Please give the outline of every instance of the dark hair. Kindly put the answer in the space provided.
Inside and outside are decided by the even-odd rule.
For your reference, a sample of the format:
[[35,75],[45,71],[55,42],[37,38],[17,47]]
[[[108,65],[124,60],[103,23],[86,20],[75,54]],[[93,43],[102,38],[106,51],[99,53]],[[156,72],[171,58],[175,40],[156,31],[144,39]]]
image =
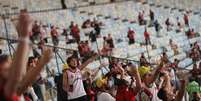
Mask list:
[[201,66],[201,62],[199,62],[199,66]]
[[53,25],[49,28],[53,29],[55,27]]
[[0,55],[3,53],[1,48],[0,51]]
[[32,61],[36,58],[32,56],[28,58],[28,64],[32,62]]
[[104,35],[103,39],[106,40],[106,37]]
[[176,57],[174,60],[175,61],[179,61]]
[[163,77],[165,74],[163,73],[159,73],[159,78]]
[[69,64],[72,59],[72,55],[70,58],[69,56],[66,60],[67,64]]
[[190,46],[191,47],[194,45],[191,43]]
[[123,79],[117,79],[117,86],[129,86],[129,82]]
[[0,64],[7,61],[9,58],[9,56],[5,54],[1,54],[3,55],[0,55]]
[[71,56],[69,57],[68,57],[66,61],[68,65],[69,63],[70,65],[70,61],[75,58],[76,60],[76,57],[75,56]]
[[166,101],[167,100],[166,97],[166,93],[164,89],[162,88],[158,91],[157,95],[160,100]]

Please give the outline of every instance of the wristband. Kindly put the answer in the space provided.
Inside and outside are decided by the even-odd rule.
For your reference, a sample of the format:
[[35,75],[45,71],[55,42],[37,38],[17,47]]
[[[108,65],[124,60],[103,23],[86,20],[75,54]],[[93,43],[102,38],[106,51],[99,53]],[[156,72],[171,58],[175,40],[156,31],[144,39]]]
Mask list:
[[19,37],[18,40],[19,41],[21,42],[30,43],[29,37]]

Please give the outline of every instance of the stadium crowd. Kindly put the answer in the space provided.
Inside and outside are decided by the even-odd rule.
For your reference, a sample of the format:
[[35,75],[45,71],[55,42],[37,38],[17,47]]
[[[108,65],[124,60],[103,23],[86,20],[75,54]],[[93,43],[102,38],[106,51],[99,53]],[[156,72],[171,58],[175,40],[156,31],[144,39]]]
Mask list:
[[[80,41],[80,31],[79,26],[72,21],[69,28],[63,30],[63,33],[58,33],[56,26],[51,26],[51,36],[54,46],[58,45],[60,41],[58,37],[62,35],[66,37],[66,43],[78,43],[78,53],[75,52],[72,56],[66,58],[66,64],[63,69],[62,74],[56,75],[52,70],[50,75],[54,79],[53,83],[48,81],[41,74],[41,72],[46,65],[51,60],[53,51],[57,51],[56,47],[52,49],[44,45],[49,42],[48,41],[42,26],[36,20],[34,23],[30,16],[26,10],[21,10],[16,28],[18,33],[18,44],[17,49],[13,58],[3,53],[0,56],[0,101],[46,101],[46,91],[47,85],[54,87],[57,91],[57,101],[201,101],[201,62],[199,63],[201,56],[201,51],[198,43],[191,44],[191,49],[188,53],[188,57],[192,58],[194,64],[192,70],[185,72],[178,66],[179,60],[175,59],[173,63],[170,62],[165,51],[162,53],[160,61],[157,63],[150,63],[146,58],[142,52],[139,63],[137,63],[130,61],[124,61],[111,57],[109,60],[109,64],[101,63],[99,67],[93,70],[85,68],[85,67],[102,56],[109,56],[115,46],[112,34],[102,37],[101,35],[101,28],[104,24],[95,19],[92,21],[86,20],[80,28],[85,29],[85,35],[89,37],[91,43],[96,43],[97,38],[103,37],[104,42],[102,50],[93,51],[91,48],[88,41]],[[150,26],[154,26],[157,33],[160,33],[161,26],[159,22],[154,19],[154,12],[150,9]],[[135,42],[135,32],[133,29],[129,28],[127,33],[128,43],[133,45]],[[188,14],[187,12],[184,16],[185,25],[181,25],[179,21],[177,22],[178,32],[182,30],[184,26],[189,26]],[[144,25],[149,22],[144,19],[144,11],[139,12],[138,21],[139,25]],[[150,38],[150,34],[145,27],[144,33],[145,43],[144,45],[152,45]],[[174,52],[174,54],[178,54],[178,45],[171,40],[169,40],[169,44]],[[109,69],[107,74],[104,74],[97,78],[95,78],[99,71],[100,70],[109,65]],[[167,31],[172,30],[173,25],[168,18],[165,22]],[[42,54],[38,53],[35,49],[31,47],[30,43],[35,43],[39,44],[39,48],[42,52]],[[186,34],[189,38],[193,38],[196,34],[193,29],[189,29]],[[33,49],[34,56],[29,57],[29,52]],[[69,36],[73,36],[73,40],[69,40]],[[50,96],[54,95],[50,89]]]

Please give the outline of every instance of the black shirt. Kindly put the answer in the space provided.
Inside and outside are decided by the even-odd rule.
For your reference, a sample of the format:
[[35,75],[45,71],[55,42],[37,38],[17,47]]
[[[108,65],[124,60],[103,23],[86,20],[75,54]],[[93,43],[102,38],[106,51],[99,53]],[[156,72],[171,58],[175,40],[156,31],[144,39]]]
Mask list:
[[89,36],[91,40],[91,42],[95,42],[96,40],[96,33],[95,33],[92,31],[91,31]]
[[55,76],[55,81],[57,88],[57,100],[60,101],[68,101],[67,91],[66,93],[63,89],[63,74],[58,75],[60,76]]
[[94,30],[95,30],[97,35],[100,35],[101,28],[100,28],[99,24],[95,24]]

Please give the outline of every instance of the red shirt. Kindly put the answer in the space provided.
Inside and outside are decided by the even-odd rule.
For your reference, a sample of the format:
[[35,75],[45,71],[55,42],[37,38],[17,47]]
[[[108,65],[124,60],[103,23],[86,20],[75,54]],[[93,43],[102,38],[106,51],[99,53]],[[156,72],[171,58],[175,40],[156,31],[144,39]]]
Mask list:
[[188,16],[186,15],[184,15],[184,19],[185,23],[188,22]]
[[135,97],[136,93],[130,90],[128,90],[126,86],[119,86],[117,90],[116,101],[135,101]]
[[193,36],[195,35],[195,32],[191,31],[190,35],[191,33],[191,36]]
[[82,44],[81,43],[78,47],[80,55],[81,56],[85,55],[84,54],[84,45]]
[[71,29],[71,31],[74,37],[80,37],[79,31],[80,32],[78,27],[77,26],[73,26]]
[[40,31],[40,26],[38,25],[33,25],[32,32],[37,33],[41,32]]
[[32,101],[28,96],[24,96],[25,101]]
[[144,33],[144,35],[145,39],[149,38],[149,34],[146,30]]
[[4,94],[4,86],[1,86],[0,84],[0,101],[20,101],[20,98],[19,97],[14,95],[15,96],[10,97],[6,97]]
[[194,48],[199,49],[200,49],[200,47],[197,43],[196,45],[195,43]]
[[87,91],[87,95],[90,96],[90,100],[88,101],[95,101],[95,93],[92,89],[88,89]]
[[168,67],[175,68],[179,67],[178,66],[176,63],[172,63],[168,65]]
[[86,53],[91,51],[89,46],[88,45],[84,45],[84,52],[86,52]]
[[83,57],[83,55],[88,53],[92,51],[91,50],[89,46],[85,44],[82,44],[78,46],[79,52],[81,57],[82,55]]
[[58,33],[56,29],[52,29],[51,32],[51,36],[53,37],[54,36],[58,36]]
[[128,33],[128,38],[130,39],[134,39],[134,33],[136,33],[132,30],[129,30]]

